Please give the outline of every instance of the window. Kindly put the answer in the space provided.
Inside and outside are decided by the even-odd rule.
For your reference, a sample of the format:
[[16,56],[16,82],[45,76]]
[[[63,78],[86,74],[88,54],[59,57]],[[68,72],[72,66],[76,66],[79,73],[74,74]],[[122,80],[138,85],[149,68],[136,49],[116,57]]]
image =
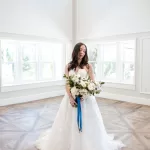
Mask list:
[[43,81],[47,81],[62,80],[63,73],[63,69],[65,65],[65,44],[64,44],[60,42],[33,42],[29,41],[9,40],[1,40],[1,47],[2,61],[1,59],[2,65],[2,85],[11,85],[31,83],[35,83]]
[[131,84],[133,85],[134,84],[135,74],[135,40],[129,40],[125,41],[108,42],[102,43],[86,43],[87,45],[89,58],[89,62],[93,65],[94,72],[97,80],[102,80],[106,82],[116,83]]
[[92,65],[94,73],[96,76],[98,72],[96,71],[98,71],[97,68],[98,70],[97,66],[98,68],[97,63],[98,59],[97,61],[98,55],[98,46],[96,45],[90,44],[92,45],[87,45],[88,52],[87,50],[88,54],[89,60],[89,63]]
[[99,61],[101,61],[102,69],[102,78],[103,78],[107,80],[115,80],[117,77],[117,70],[116,66],[117,64],[116,60],[117,56],[117,47],[116,43],[112,43],[108,44],[105,44],[101,45],[101,49],[102,59]]
[[134,83],[134,79],[135,65],[135,45],[133,41],[129,41],[127,42],[122,42],[120,43],[121,49],[121,64],[122,72],[121,70],[122,76],[122,81],[126,83],[132,83],[132,84]]

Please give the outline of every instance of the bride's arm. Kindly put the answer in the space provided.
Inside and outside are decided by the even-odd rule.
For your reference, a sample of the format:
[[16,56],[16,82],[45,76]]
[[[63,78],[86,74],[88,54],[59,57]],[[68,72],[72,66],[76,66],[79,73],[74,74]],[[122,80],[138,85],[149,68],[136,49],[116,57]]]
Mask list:
[[91,64],[89,64],[88,71],[89,75],[91,80],[95,81],[95,77],[93,72],[93,68]]
[[[70,99],[72,96],[70,92],[70,88],[66,83],[66,91]],[[67,77],[69,76],[68,67],[68,63],[65,67],[65,73]]]
[[[73,106],[77,105],[77,104],[74,99],[70,91],[70,88],[66,83],[65,88],[66,86],[66,91],[70,100],[71,105]],[[68,63],[65,67],[65,72],[66,76],[69,76],[68,67]]]

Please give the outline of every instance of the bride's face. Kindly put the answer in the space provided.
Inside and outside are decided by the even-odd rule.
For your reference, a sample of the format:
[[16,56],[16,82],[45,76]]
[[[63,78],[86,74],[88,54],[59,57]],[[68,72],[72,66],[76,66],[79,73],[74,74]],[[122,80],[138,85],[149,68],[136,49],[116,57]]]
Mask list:
[[81,45],[80,48],[80,50],[78,54],[78,59],[82,59],[85,55],[86,49],[85,45]]

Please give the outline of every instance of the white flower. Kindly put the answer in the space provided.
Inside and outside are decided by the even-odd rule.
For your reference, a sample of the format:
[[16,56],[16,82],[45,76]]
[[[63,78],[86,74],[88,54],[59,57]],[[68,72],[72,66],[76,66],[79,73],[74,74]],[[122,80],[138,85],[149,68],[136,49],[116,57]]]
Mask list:
[[78,81],[79,83],[80,75],[77,74],[77,75],[72,76],[72,78],[73,82],[77,83]]
[[80,80],[75,76],[72,78],[73,82],[78,82]]
[[86,83],[85,82],[81,80],[80,83],[80,84],[84,89],[86,87]]
[[95,83],[98,88],[101,86],[100,83],[101,82],[96,81]]
[[88,91],[86,89],[82,89],[79,91],[82,96],[84,96],[88,94]]
[[99,85],[99,82],[97,81],[94,82],[96,83],[94,84]]
[[89,78],[85,77],[80,78],[85,81],[88,80],[88,79]]
[[76,74],[77,78],[81,78],[80,74]]
[[75,95],[79,95],[79,90],[74,86],[75,87],[71,88],[71,92],[73,97],[75,97]]
[[88,88],[90,91],[95,89],[95,84],[94,83],[90,83],[88,86]]

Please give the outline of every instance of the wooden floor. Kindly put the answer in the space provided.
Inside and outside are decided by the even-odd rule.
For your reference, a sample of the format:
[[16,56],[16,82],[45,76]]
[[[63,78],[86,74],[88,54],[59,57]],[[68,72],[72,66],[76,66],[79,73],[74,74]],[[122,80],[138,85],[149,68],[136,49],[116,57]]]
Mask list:
[[[34,143],[37,138],[41,132],[51,127],[55,118],[57,112],[59,108],[60,103],[62,99],[62,96],[59,97],[51,98],[22,104],[12,105],[5,107],[0,107],[0,150],[35,150]],[[106,129],[108,133],[113,133],[116,135],[116,139],[120,139],[128,146],[122,150],[150,150],[150,107],[148,106],[117,101],[97,98],[97,100],[104,122]]]

